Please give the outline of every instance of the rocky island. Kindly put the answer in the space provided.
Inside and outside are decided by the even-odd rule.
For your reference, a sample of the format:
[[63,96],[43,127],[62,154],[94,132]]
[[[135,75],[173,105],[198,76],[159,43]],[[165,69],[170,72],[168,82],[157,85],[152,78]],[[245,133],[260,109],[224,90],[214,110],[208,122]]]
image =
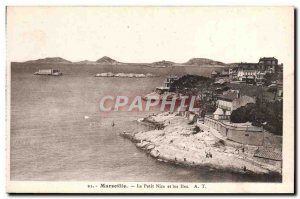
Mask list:
[[109,72],[106,73],[100,73],[96,74],[96,77],[120,77],[135,78],[143,78],[150,77],[154,77],[156,76],[150,73],[145,74],[129,73],[116,73],[116,74]]

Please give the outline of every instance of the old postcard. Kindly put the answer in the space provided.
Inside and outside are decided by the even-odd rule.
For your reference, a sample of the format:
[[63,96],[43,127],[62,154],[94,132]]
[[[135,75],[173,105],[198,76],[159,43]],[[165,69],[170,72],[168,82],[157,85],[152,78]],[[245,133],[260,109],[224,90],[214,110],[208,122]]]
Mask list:
[[6,190],[11,193],[196,193],[294,193],[294,7],[71,7],[35,7],[7,6],[7,67],[6,139],[7,143]]

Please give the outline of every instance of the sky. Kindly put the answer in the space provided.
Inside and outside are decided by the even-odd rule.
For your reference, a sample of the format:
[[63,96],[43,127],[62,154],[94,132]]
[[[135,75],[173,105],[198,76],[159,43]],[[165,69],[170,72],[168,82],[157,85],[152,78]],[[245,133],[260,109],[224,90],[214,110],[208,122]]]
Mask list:
[[48,57],[61,57],[71,61],[89,60],[94,61],[104,56],[108,56],[122,62],[129,62],[142,63],[166,60],[182,63],[196,57],[213,59],[227,63],[238,62],[258,62],[259,57],[276,57],[280,63],[292,63],[294,38],[293,34],[293,7],[287,7],[170,7],[68,7],[7,7],[7,60],[12,61],[24,61]]

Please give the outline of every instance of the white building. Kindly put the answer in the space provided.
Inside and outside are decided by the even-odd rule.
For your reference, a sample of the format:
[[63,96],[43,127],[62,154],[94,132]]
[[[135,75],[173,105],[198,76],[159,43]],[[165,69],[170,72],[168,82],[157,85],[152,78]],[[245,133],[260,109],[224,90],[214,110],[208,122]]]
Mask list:
[[240,94],[238,90],[231,90],[224,92],[223,95],[219,96],[217,102],[217,108],[213,115],[214,115],[214,119],[221,120],[225,120],[230,119],[230,114],[231,116],[232,111],[242,106],[244,106],[249,103],[255,103],[255,98],[247,96],[240,96]]
[[240,63],[238,67],[238,70],[237,75],[240,81],[246,81],[246,79],[255,79],[258,71],[258,67],[257,69],[258,64],[254,63]]
[[238,71],[237,75],[239,80],[242,81],[249,81],[261,83],[263,82],[264,78],[267,73],[275,73],[279,71],[279,67],[282,67],[282,63],[281,65],[278,64],[278,60],[276,58],[272,57],[262,57],[264,58],[260,58],[258,63],[243,63],[243,62],[238,64]]

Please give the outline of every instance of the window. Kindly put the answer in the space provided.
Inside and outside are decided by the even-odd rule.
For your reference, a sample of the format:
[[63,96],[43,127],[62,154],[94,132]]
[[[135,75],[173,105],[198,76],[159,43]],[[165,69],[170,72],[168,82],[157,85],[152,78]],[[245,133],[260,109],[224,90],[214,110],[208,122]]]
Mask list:
[[248,137],[249,135],[250,134],[246,134],[244,135]]

